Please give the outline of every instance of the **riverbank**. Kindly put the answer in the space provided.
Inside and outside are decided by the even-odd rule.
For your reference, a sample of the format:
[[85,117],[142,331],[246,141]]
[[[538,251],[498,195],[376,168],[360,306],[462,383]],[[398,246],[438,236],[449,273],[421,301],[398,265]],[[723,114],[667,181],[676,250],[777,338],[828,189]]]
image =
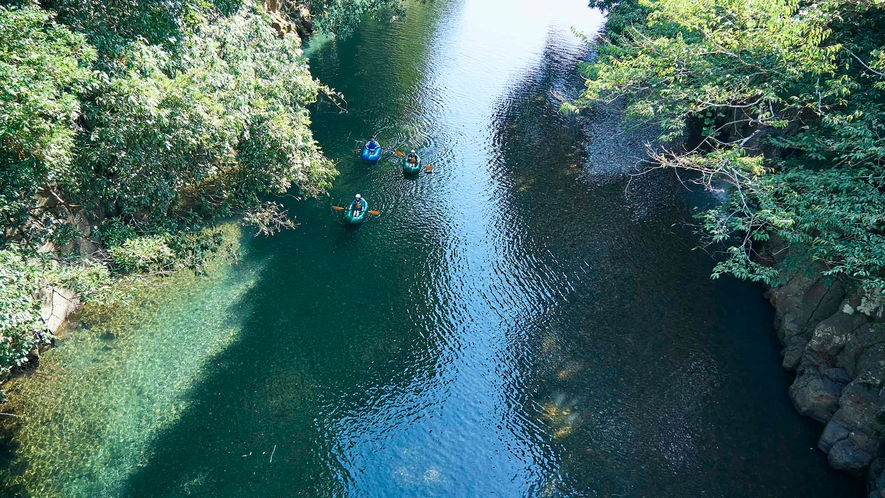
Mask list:
[[696,225],[700,246],[717,250],[713,278],[729,275],[770,285],[768,296],[776,311],[775,326],[782,349],[782,367],[796,374],[788,393],[796,412],[826,425],[816,445],[827,455],[828,465],[857,477],[866,475],[870,493],[885,496],[882,482],[885,406],[882,392],[885,369],[885,328],[883,324],[885,277],[885,185],[883,181],[879,109],[885,97],[880,80],[881,47],[864,33],[878,33],[885,24],[885,12],[880,5],[830,1],[821,11],[791,5],[736,2],[723,12],[718,4],[664,0],[650,4],[632,0],[616,3],[600,0],[590,4],[609,11],[605,37],[601,42],[599,59],[583,67],[586,90],[567,110],[620,101],[632,120],[660,124],[662,141],[689,139],[676,145],[650,147],[652,158],[661,166],[687,172],[689,180],[717,196],[718,202],[697,211]]
[[838,280],[812,275],[796,274],[785,284],[769,291],[768,296],[776,311],[776,329],[782,346],[782,367],[797,374],[789,390],[790,399],[798,412],[825,425],[816,446],[827,455],[831,467],[866,478],[870,491],[885,496],[885,481],[882,477],[883,465],[881,449],[885,440],[885,339],[885,323],[882,319],[880,303],[871,301],[868,297]]
[[254,275],[262,267],[259,261],[232,262],[231,256],[242,252],[240,244],[250,238],[235,222],[222,225],[225,237],[222,251],[208,261],[202,272],[183,271],[151,283],[142,283],[129,300],[108,305],[85,304],[62,325],[53,348],[44,351],[37,366],[20,370],[6,385],[10,399],[3,407],[15,416],[0,420],[0,497],[121,496],[120,476],[133,472],[137,461],[144,461],[151,435],[175,422],[189,402],[184,395],[192,380],[212,368],[211,358],[228,347],[237,338],[237,323],[248,310],[230,307],[255,284]]

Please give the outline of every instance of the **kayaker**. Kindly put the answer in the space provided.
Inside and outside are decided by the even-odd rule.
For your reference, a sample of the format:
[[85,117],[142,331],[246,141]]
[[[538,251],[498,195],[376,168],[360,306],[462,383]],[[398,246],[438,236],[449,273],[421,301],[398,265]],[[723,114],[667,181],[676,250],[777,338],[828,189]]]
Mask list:
[[364,207],[362,199],[360,194],[356,194],[355,198],[351,205],[352,209],[353,216],[358,216]]
[[408,162],[412,164],[416,164],[418,161],[418,157],[415,150],[411,150],[411,151],[408,157]]
[[375,136],[374,135],[370,137],[370,141],[366,144],[366,148],[370,151],[373,152],[377,149],[381,147],[379,143],[376,140]]

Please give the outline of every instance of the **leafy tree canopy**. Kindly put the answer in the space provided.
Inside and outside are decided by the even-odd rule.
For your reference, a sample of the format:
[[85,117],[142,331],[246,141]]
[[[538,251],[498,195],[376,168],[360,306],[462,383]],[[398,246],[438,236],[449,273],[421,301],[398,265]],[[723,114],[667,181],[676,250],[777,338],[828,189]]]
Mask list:
[[377,15],[382,13],[397,12],[400,8],[400,0],[309,0],[304,3],[312,13],[316,13],[316,19],[319,28],[325,31],[345,35],[350,34],[362,18],[368,15]]
[[[95,58],[95,52],[86,42],[84,37],[52,22],[48,12],[35,8],[16,9],[0,7],[0,146],[0,219],[5,237],[22,234],[17,232],[28,222],[36,207],[33,199],[38,190],[67,181],[74,156],[74,145],[81,105],[78,95],[89,87],[93,80],[90,65]],[[31,228],[41,228],[41,218]]]
[[[885,104],[885,49],[881,35],[885,27],[883,0],[827,0],[815,3],[785,0],[641,0],[617,3],[599,2],[599,7],[611,9],[616,19],[639,19],[634,24],[618,24],[600,50],[599,60],[583,68],[587,89],[574,105],[579,108],[603,102],[624,101],[629,118],[660,124],[664,141],[684,138],[689,127],[700,127],[700,143],[677,146],[654,153],[660,164],[696,171],[698,183],[727,192],[727,201],[700,215],[708,240],[726,244],[726,259],[717,266],[714,276],[727,272],[746,278],[776,283],[787,267],[806,260],[823,273],[842,276],[869,288],[882,287],[885,267],[885,137],[882,118]],[[777,266],[756,252],[758,243],[774,239],[788,257]]]

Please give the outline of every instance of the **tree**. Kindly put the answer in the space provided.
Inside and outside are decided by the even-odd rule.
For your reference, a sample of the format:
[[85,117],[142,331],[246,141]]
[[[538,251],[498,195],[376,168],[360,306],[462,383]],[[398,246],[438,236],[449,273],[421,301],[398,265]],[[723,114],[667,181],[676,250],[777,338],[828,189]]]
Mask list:
[[[714,276],[727,272],[749,279],[775,283],[784,269],[806,259],[823,273],[843,276],[869,288],[882,287],[885,267],[885,197],[885,137],[881,118],[885,97],[885,68],[880,34],[885,27],[883,1],[830,0],[811,4],[790,0],[765,1],[747,0],[642,0],[638,3],[648,12],[643,23],[626,28],[603,49],[598,61],[583,68],[588,87],[575,105],[580,107],[623,99],[630,118],[659,123],[664,141],[683,137],[689,125],[698,125],[702,134],[699,145],[654,152],[661,166],[687,169],[697,173],[697,181],[710,189],[725,189],[727,201],[700,215],[703,231],[711,242],[726,243],[726,259],[717,265]],[[759,243],[776,238],[790,256],[778,267],[758,254]]]
[[327,188],[335,174],[330,162],[323,158],[311,134],[306,106],[316,99],[319,84],[311,78],[295,37],[278,38],[267,19],[257,12],[245,8],[238,13],[213,23],[199,25],[194,33],[181,40],[174,58],[161,48],[140,42],[131,43],[118,62],[120,76],[114,77],[87,112],[96,116],[93,132],[83,138],[80,168],[93,182],[82,189],[87,197],[103,199],[109,211],[150,226],[157,226],[170,217],[198,215],[207,220],[255,209],[265,194],[283,194],[294,184],[305,195],[317,195]]
[[369,15],[377,15],[386,11],[399,12],[401,0],[308,0],[304,3],[315,16],[318,28],[322,30],[340,35],[349,35],[355,28],[361,19]]
[[79,95],[95,82],[90,67],[95,58],[95,52],[86,42],[85,37],[53,22],[48,12],[31,6],[22,8],[0,8],[0,145],[0,221],[3,227],[0,242],[12,238],[23,239],[31,245],[38,245],[53,234],[54,222],[33,200],[40,189],[58,197],[59,189],[73,181],[70,166],[73,161],[75,136],[78,131],[81,107]]

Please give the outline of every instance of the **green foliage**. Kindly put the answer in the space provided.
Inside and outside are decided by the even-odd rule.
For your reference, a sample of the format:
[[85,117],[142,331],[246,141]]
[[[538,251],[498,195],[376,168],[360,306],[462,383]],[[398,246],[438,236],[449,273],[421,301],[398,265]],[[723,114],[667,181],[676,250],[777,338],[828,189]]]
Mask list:
[[139,40],[168,49],[174,49],[176,41],[185,35],[191,27],[219,15],[228,15],[238,10],[243,2],[236,0],[197,0],[193,1],[179,0],[48,0],[40,3],[45,8],[57,12],[59,21],[77,32],[85,33],[90,41],[105,61],[113,61],[131,42]]
[[362,18],[368,15],[376,16],[382,13],[398,12],[401,8],[401,0],[308,0],[304,3],[314,15],[317,26],[321,30],[345,36],[350,34]]
[[40,314],[40,303],[37,298],[41,287],[41,268],[30,264],[17,252],[9,250],[0,250],[0,378],[5,377],[13,366],[21,365],[26,360],[27,354],[39,344],[46,341],[46,330]]
[[[631,30],[621,44],[604,52],[601,62],[589,68],[585,102],[627,97],[629,102],[628,110],[632,118],[658,122],[666,132],[663,139],[674,139],[682,134],[688,118],[731,111],[737,115],[726,124],[751,123],[755,125],[783,127],[783,116],[816,105],[819,100],[815,80],[834,71],[839,44],[821,44],[830,35],[826,24],[834,15],[813,7],[800,12],[798,2],[784,0],[769,2],[741,0],[663,0],[642,4],[650,9],[645,28]],[[827,92],[833,94],[842,90],[837,86]],[[720,130],[710,129],[708,136]]]
[[177,261],[174,253],[167,243],[166,237],[160,236],[132,238],[127,240],[118,246],[110,248],[109,255],[112,262],[111,267],[116,271],[127,273],[156,273],[174,270]]
[[51,22],[48,12],[32,7],[20,9],[0,7],[0,95],[3,111],[0,115],[0,136],[6,153],[19,160],[31,158],[55,168],[66,165],[71,161],[74,131],[80,109],[76,92],[90,81],[89,65],[94,58],[94,52],[86,43],[83,37]]
[[66,288],[77,292],[82,298],[94,301],[111,299],[108,274],[104,266],[86,261],[60,262],[34,252],[24,250],[13,244],[0,250],[0,380],[6,377],[11,369],[26,362],[28,354],[39,345],[47,343],[51,337],[41,316],[41,307],[44,294],[54,288]]
[[[80,110],[79,94],[92,83],[92,74],[89,67],[96,54],[86,43],[84,37],[52,22],[49,13],[36,7],[14,8],[0,7],[0,219],[4,238],[22,235],[35,207],[33,198],[40,189],[71,181],[70,165],[74,155],[74,142]],[[48,234],[45,222],[43,226],[32,226],[30,239],[37,243]]]
[[[882,287],[885,268],[885,166],[885,124],[881,118],[885,103],[882,34],[885,24],[882,0],[867,2],[832,0],[810,4],[789,0],[639,0],[646,13],[644,22],[628,27],[601,49],[599,61],[584,68],[588,89],[574,105],[580,107],[622,99],[631,118],[660,124],[663,141],[682,137],[690,125],[701,128],[700,145],[655,155],[662,166],[693,170],[699,183],[725,192],[728,200],[699,216],[707,241],[725,245],[726,259],[716,267],[714,277],[727,272],[744,278],[775,283],[780,270],[755,252],[760,243],[776,239],[787,253],[810,259],[823,274],[845,276],[868,288]],[[625,3],[612,6],[613,14],[625,5],[635,14],[635,8]]]
[[730,258],[716,266],[715,276],[727,272],[741,277],[774,282],[777,276],[776,269],[761,265],[746,256],[752,253],[752,243],[769,241],[774,235],[791,246],[802,245],[801,256],[819,263],[826,275],[840,274],[858,280],[869,286],[883,286],[882,271],[885,266],[885,198],[882,194],[885,184],[881,177],[857,177],[857,172],[845,169],[813,170],[794,168],[784,172],[743,181],[741,185],[744,192],[731,195],[723,205],[706,212],[701,216],[705,232],[715,242],[735,242],[735,234],[740,234],[742,243],[733,245],[728,249]]
[[262,15],[244,8],[240,13],[211,24],[203,24],[180,42],[175,59],[158,47],[135,41],[121,56],[126,66],[121,76],[112,79],[90,110],[98,117],[94,130],[83,142],[82,168],[99,177],[87,196],[113,200],[107,209],[156,225],[175,212],[196,212],[204,217],[225,216],[258,205],[262,194],[283,194],[294,184],[306,195],[317,195],[329,186],[334,173],[330,163],[322,157],[310,131],[306,106],[316,98],[318,86],[309,73],[295,37],[279,38]]
[[632,27],[644,24],[650,10],[646,7],[640,4],[639,0],[590,0],[589,7],[599,9],[606,13],[606,23],[605,27],[606,35],[613,39],[619,39],[627,31]]

